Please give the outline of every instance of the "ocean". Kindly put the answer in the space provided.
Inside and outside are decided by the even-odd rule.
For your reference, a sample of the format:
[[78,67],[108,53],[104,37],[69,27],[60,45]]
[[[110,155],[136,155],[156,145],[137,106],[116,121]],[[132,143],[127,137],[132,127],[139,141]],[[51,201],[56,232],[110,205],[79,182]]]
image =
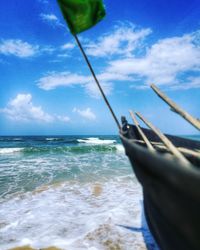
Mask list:
[[143,215],[142,194],[141,186],[137,181],[118,137],[114,136],[13,136],[9,137],[0,137],[0,250],[6,250],[26,246],[24,249],[42,249],[54,246],[58,249],[75,250],[92,250],[149,249],[158,249],[148,229]]

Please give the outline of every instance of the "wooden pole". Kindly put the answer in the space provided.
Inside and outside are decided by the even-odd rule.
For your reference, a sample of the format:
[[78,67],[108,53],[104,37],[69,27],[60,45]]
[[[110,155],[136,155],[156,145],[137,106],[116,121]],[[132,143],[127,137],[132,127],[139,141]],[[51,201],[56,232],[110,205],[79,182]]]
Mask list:
[[170,152],[183,162],[185,166],[189,166],[190,164],[190,163],[182,154],[163,133],[148,121],[139,113],[137,112],[136,114],[147,126],[153,130],[155,134],[159,137],[164,144],[170,151]]
[[146,136],[143,132],[139,125],[139,124],[133,112],[130,110],[129,112],[137,129],[144,142],[145,142],[149,150],[155,151],[154,150],[154,149],[150,142]]
[[77,36],[78,35],[74,35],[76,41],[80,49],[85,60],[96,83],[100,91],[102,96],[110,111],[117,125],[119,130],[121,129],[120,123],[119,122],[111,106],[108,101],[100,84],[96,76],[94,71],[88,58]]
[[200,130],[200,121],[192,116],[188,113],[179,107],[178,107],[176,103],[175,103],[170,99],[163,93],[153,84],[152,83],[151,87],[159,97],[167,103],[171,108],[174,112],[180,115],[195,127],[199,130]]

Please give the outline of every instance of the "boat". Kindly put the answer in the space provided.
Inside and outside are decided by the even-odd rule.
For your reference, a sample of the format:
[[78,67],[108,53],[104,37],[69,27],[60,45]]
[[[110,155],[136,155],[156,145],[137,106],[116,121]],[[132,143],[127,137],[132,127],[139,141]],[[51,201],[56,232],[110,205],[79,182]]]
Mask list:
[[[183,159],[178,157],[172,153],[159,136],[159,133],[150,129],[139,127],[137,123],[134,125],[128,123],[125,117],[122,117],[122,128],[120,131],[120,137],[135,174],[142,186],[143,192],[144,213],[150,230],[156,241],[160,249],[169,250],[177,249],[178,250],[200,250],[200,168],[200,141],[193,140],[176,136],[166,134],[162,136],[170,141],[173,146],[181,153]],[[145,135],[152,146],[150,149],[143,139],[142,134]]]

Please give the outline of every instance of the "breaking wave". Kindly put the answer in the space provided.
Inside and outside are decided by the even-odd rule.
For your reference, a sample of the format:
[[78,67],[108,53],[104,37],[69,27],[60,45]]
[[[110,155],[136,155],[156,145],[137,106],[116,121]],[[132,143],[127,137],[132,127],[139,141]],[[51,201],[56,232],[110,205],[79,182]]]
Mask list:
[[77,146],[69,146],[49,147],[36,147],[16,148],[2,148],[0,149],[0,153],[1,155],[6,154],[14,154],[18,153],[29,154],[52,153],[50,154],[57,153],[77,153],[82,154],[80,153],[100,152],[104,152],[102,153],[111,152],[124,152],[123,146],[120,144],[111,145],[103,144],[102,145],[98,144],[94,144],[88,145],[90,144],[82,146],[75,145]]
[[90,138],[82,139],[81,139],[76,140],[80,143],[93,144],[97,145],[112,144],[116,143],[116,140],[100,139],[96,137],[88,137]]
[[25,149],[23,148],[0,148],[0,154],[11,154],[19,152],[21,152]]

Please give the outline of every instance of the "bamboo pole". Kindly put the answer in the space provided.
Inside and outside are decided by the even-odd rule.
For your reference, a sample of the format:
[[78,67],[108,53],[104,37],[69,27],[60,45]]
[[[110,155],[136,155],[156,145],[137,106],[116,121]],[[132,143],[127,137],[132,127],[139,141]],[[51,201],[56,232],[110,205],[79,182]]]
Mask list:
[[129,112],[137,129],[144,142],[145,142],[149,150],[155,151],[154,150],[154,149],[150,142],[146,136],[143,132],[139,125],[139,124],[133,112],[130,110]]
[[136,114],[147,126],[153,130],[155,134],[159,137],[164,144],[170,151],[170,152],[183,162],[185,166],[189,166],[190,164],[190,163],[182,154],[163,133],[148,121],[139,113],[137,112]]
[[120,123],[119,122],[111,106],[108,101],[106,96],[105,95],[103,90],[97,78],[90,62],[78,38],[77,35],[74,35],[76,41],[79,47],[86,62],[95,81],[100,91],[102,96],[110,111],[117,125],[119,130],[121,129]]
[[157,87],[153,84],[152,83],[151,87],[157,95],[169,105],[174,112],[180,115],[186,120],[199,130],[200,130],[200,120],[196,118],[195,118],[181,108],[174,102],[158,89],[158,87]]

